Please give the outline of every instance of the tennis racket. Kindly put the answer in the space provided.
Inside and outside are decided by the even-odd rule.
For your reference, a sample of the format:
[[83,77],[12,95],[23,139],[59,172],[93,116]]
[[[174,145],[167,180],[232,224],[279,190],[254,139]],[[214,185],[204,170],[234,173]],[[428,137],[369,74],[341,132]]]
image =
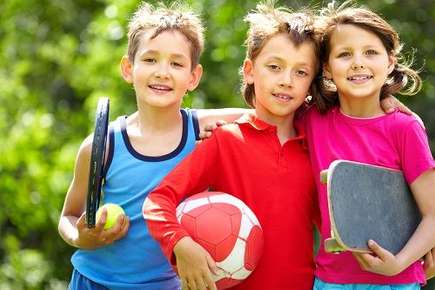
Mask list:
[[109,98],[104,97],[99,99],[96,112],[94,136],[93,136],[91,156],[87,199],[86,210],[86,219],[88,228],[92,228],[95,227],[96,219],[96,212],[99,206],[101,194],[101,188],[103,180],[103,173],[105,157],[105,152],[108,132],[109,112]]

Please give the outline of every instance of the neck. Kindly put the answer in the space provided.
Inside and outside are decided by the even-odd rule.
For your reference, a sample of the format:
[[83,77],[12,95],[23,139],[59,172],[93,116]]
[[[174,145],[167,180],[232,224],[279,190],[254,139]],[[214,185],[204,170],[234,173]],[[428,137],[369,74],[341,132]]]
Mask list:
[[129,123],[137,127],[143,137],[151,133],[162,132],[169,131],[175,127],[179,127],[181,123],[181,115],[179,105],[175,106],[160,108],[153,107],[141,104],[138,104],[138,111],[131,116]]
[[351,98],[339,97],[340,105],[340,110],[345,114],[353,117],[366,118],[374,117],[379,116],[385,114],[381,107],[379,97],[375,98]]
[[296,136],[296,131],[293,124],[294,117],[294,113],[290,115],[284,116],[279,116],[264,112],[263,112],[257,108],[255,111],[258,118],[264,121],[269,124],[277,127],[277,134],[281,144],[284,144],[287,140]]

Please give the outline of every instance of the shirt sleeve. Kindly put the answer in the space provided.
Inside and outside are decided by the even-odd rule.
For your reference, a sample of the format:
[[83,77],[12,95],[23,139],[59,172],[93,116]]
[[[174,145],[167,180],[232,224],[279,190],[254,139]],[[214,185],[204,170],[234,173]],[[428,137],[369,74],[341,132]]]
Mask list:
[[189,196],[203,191],[213,186],[213,177],[216,176],[216,157],[218,154],[218,148],[216,140],[216,134],[213,134],[211,138],[206,140],[199,144],[189,156],[185,159],[170,173],[162,181],[148,196],[144,202],[143,207],[143,216],[147,223],[149,232],[153,238],[158,241],[165,255],[169,261],[172,261],[173,248],[177,242],[188,234],[179,223],[176,216],[176,207],[182,200]]
[[409,185],[410,184],[423,173],[428,170],[435,167],[435,162],[431,153],[426,132],[425,130],[418,121],[414,119],[413,121],[404,128],[399,140],[400,156],[402,163],[402,168],[406,179]]

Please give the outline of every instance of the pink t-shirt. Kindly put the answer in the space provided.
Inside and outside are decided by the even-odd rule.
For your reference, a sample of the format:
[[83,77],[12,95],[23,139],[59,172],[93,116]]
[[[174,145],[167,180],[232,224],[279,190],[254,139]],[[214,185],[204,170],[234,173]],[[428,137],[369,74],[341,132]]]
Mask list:
[[[320,177],[320,170],[327,169],[332,161],[339,159],[344,159],[382,166],[402,170],[408,183],[412,182],[425,171],[435,167],[435,163],[430,151],[427,136],[424,129],[414,117],[398,112],[367,119],[356,118],[344,115],[337,107],[322,115],[313,107],[306,114],[306,133],[314,176]],[[319,195],[319,202],[321,214],[321,245],[316,261],[317,265],[316,276],[323,281],[333,283],[395,284],[425,282],[424,272],[420,262],[416,262],[400,274],[390,277],[370,273],[362,270],[354,257],[348,252],[337,254],[325,253],[323,245],[325,239],[330,237],[330,224],[327,200],[326,186],[320,183],[320,178],[316,178],[316,183]]]

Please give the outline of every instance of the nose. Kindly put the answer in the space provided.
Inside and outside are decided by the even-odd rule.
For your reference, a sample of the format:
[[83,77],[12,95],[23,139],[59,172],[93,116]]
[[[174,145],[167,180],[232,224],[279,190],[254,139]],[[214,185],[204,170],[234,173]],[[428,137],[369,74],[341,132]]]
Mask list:
[[280,78],[280,83],[279,83],[281,87],[291,87],[293,84],[293,79],[292,72],[290,71],[284,71],[281,80]]
[[169,78],[169,74],[168,65],[164,63],[163,63],[159,65],[155,73],[155,77],[160,79]]
[[363,69],[364,67],[362,60],[359,58],[361,57],[355,56],[353,60],[353,62],[351,68],[354,70]]

